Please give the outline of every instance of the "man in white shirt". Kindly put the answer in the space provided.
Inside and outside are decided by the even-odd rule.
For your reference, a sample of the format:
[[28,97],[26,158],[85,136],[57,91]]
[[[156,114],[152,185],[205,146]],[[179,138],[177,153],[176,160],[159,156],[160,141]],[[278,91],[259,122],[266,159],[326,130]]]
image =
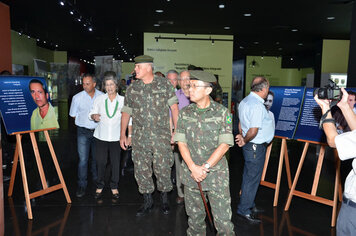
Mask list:
[[338,216],[337,223],[336,232],[338,236],[345,236],[356,235],[356,157],[356,149],[354,148],[356,144],[356,116],[352,108],[348,103],[348,94],[344,88],[341,88],[343,95],[342,100],[337,105],[341,110],[351,131],[338,135],[335,124],[335,122],[330,113],[330,101],[326,100],[320,100],[316,95],[315,98],[316,102],[318,103],[322,110],[323,115],[321,121],[325,133],[327,137],[327,141],[330,147],[336,147],[341,160],[353,159],[352,165],[352,169],[346,179],[342,205]]
[[77,145],[79,158],[78,171],[78,188],[76,194],[77,197],[84,197],[87,185],[87,177],[89,154],[90,148],[92,154],[91,169],[93,181],[95,182],[97,178],[97,171],[96,162],[94,156],[95,150],[93,134],[97,124],[96,122],[89,120],[88,115],[95,99],[95,98],[103,93],[96,89],[96,81],[95,77],[89,74],[85,74],[82,81],[84,90],[80,92],[74,96],[72,102],[69,115],[75,119],[75,124],[77,127]]

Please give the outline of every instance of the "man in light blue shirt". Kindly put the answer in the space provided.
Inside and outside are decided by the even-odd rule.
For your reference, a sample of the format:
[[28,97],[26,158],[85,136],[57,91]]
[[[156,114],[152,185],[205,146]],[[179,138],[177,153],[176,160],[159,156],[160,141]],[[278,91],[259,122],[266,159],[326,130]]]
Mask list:
[[91,108],[96,97],[104,93],[94,88],[96,87],[96,81],[95,77],[89,74],[85,74],[82,81],[84,90],[80,92],[74,96],[72,102],[69,115],[75,119],[75,124],[77,127],[77,145],[79,158],[78,171],[78,188],[76,194],[77,197],[84,197],[87,185],[87,177],[89,154],[90,148],[92,155],[91,167],[92,177],[95,184],[97,177],[97,170],[95,158],[93,155],[95,152],[94,139],[93,134],[96,127],[97,123],[94,121],[89,120],[88,116]]
[[253,213],[257,213],[261,211],[255,207],[254,201],[259,185],[264,165],[266,150],[266,146],[270,143],[274,136],[274,127],[273,122],[264,104],[266,98],[269,90],[269,83],[265,77],[257,77],[252,80],[250,94],[242,100],[238,108],[240,121],[239,126],[240,134],[236,135],[235,140],[239,147],[242,147],[245,161],[243,175],[240,200],[237,211],[238,215],[246,220],[250,223],[260,223],[260,220],[255,217]]

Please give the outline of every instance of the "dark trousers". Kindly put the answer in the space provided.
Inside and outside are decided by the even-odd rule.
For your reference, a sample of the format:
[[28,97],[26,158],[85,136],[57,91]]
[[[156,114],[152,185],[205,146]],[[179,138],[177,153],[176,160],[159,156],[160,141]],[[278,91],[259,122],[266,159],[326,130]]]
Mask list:
[[237,211],[238,214],[245,215],[250,214],[251,210],[254,206],[254,202],[255,198],[260,182],[264,164],[265,161],[266,147],[264,144],[254,144],[250,142],[242,146],[245,163],[244,164],[243,176],[241,188],[242,194],[241,192],[240,200]]
[[98,172],[97,185],[97,189],[103,189],[105,185],[105,174],[108,157],[109,154],[111,166],[111,170],[110,189],[117,189],[120,176],[120,155],[121,151],[120,146],[120,142],[118,141],[112,142],[102,141],[98,139],[94,139],[96,140],[96,159]]

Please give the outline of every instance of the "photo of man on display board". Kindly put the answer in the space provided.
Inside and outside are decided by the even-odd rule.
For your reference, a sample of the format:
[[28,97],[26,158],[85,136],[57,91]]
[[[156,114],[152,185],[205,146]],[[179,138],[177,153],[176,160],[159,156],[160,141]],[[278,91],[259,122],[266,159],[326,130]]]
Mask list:
[[32,113],[31,120],[31,130],[34,130],[50,128],[59,128],[59,126],[55,113],[53,106],[48,102],[49,96],[46,86],[38,79],[32,79],[29,83],[29,89],[34,102],[36,103],[37,107]]

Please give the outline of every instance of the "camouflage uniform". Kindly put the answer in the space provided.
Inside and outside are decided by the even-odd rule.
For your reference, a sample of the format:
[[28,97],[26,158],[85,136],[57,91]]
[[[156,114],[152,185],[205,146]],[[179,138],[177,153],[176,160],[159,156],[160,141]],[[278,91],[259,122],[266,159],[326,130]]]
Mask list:
[[[221,143],[225,143],[233,147],[232,123],[231,116],[226,108],[210,99],[211,103],[209,107],[205,109],[199,109],[196,104],[192,104],[182,109],[179,114],[177,131],[174,140],[187,144],[193,161],[197,165],[203,165]],[[231,210],[231,201],[229,187],[229,173],[227,160],[224,156],[215,166],[211,168],[205,180],[201,182],[202,189],[209,200],[214,218],[214,223],[219,235],[234,235],[234,226],[231,220],[232,213]],[[206,231],[205,218],[206,215],[204,206],[197,184],[191,176],[191,172],[185,162],[182,162],[182,183],[184,184],[185,200],[185,206],[188,217],[189,215],[188,223],[189,227],[187,231],[187,235],[205,235]]]
[[121,112],[126,112],[132,116],[133,125],[132,144],[132,159],[134,163],[134,168],[135,178],[139,187],[139,192],[143,194],[152,193],[154,190],[154,185],[152,177],[152,165],[153,171],[157,179],[157,189],[162,192],[168,192],[172,190],[171,174],[171,170],[174,160],[170,143],[171,137],[169,121],[169,107],[178,102],[175,92],[173,87],[167,79],[154,76],[154,80],[148,84],[144,84],[141,80],[137,80],[129,86],[126,92],[124,106]]

